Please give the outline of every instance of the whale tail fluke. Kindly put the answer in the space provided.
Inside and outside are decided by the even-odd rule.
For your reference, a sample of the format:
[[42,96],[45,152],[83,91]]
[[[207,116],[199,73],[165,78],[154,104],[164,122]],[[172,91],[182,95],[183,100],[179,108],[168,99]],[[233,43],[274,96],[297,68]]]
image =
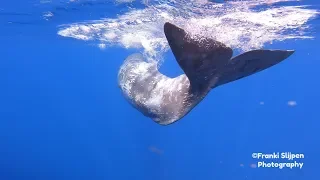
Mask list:
[[208,38],[194,39],[189,36],[184,30],[174,25],[169,23],[165,23],[164,28],[164,32],[172,52],[176,59],[179,65],[182,69],[190,81],[191,85],[197,89],[203,87],[211,81],[212,77],[216,75],[216,71],[225,65],[232,56],[233,52],[231,48],[220,42]]
[[168,22],[164,24],[164,32],[170,47],[178,63],[190,81],[191,85],[197,89],[212,87],[228,83],[248,76],[268,68],[284,60],[295,52],[292,50],[255,50],[249,51],[232,58],[233,52],[231,48],[222,43],[209,38],[202,37],[201,39],[193,39],[182,29]]
[[252,50],[239,55],[233,58],[229,61],[227,66],[224,68],[223,72],[220,77],[218,85],[222,85],[251,75],[266,69],[277,64],[281,62],[290,56],[294,53],[294,50]]

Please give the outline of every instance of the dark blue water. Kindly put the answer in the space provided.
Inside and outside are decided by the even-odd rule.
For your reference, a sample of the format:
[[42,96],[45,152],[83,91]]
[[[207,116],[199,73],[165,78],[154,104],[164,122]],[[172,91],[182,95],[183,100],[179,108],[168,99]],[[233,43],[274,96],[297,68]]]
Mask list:
[[[320,45],[319,18],[309,22],[316,28],[313,40],[288,40],[277,44],[277,48],[297,50],[290,58],[279,65],[247,78],[215,89],[184,119],[170,126],[160,126],[143,116],[126,102],[121,94],[117,84],[117,73],[124,59],[134,51],[115,47],[102,50],[73,39],[63,38],[57,35],[57,25],[99,18],[103,16],[115,16],[118,11],[126,10],[124,5],[115,6],[105,2],[80,5],[74,5],[70,8],[65,8],[67,3],[57,1],[50,5],[36,5],[35,1],[15,1],[0,2],[0,55],[0,180],[126,180],[130,179],[177,180],[209,180],[213,179],[226,180],[236,179],[241,180],[285,180],[318,180],[320,176],[318,172],[320,160],[319,106],[320,98],[319,43]],[[250,165],[258,162],[250,156],[254,152],[284,152],[303,153],[306,157],[297,161],[305,163],[302,169],[255,168]],[[173,75],[182,72],[169,51],[161,71]],[[47,21],[42,18],[42,13],[48,9],[55,14],[53,21]],[[297,101],[297,106],[288,106],[287,101]],[[317,0],[308,0],[308,4],[320,4]]]

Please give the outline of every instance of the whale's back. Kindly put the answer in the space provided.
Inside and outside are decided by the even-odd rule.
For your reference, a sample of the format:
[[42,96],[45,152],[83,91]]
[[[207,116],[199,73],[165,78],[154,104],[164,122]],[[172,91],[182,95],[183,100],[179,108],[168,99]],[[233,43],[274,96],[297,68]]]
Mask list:
[[156,122],[164,125],[169,124],[184,116],[189,107],[193,105],[189,102],[192,95],[189,92],[190,83],[188,79],[184,74],[174,78],[170,78],[160,73],[157,68],[156,63],[150,62],[146,62],[141,54],[133,54],[126,59],[120,69],[118,76],[118,82],[123,94],[130,103],[132,105],[145,115],[151,118]]

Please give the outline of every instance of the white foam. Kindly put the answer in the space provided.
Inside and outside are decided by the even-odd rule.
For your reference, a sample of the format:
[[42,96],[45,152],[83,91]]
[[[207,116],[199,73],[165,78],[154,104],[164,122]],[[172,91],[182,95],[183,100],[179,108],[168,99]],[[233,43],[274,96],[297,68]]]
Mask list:
[[136,0],[116,0],[117,3],[129,3],[134,1]]
[[297,104],[297,102],[295,101],[288,101],[287,105],[288,103],[288,106],[296,106]]
[[48,20],[54,16],[54,14],[52,12],[48,11],[49,12],[44,12],[43,15],[43,19]]
[[[211,3],[205,0],[196,0],[192,1],[182,0],[160,0],[142,9],[133,9],[125,13],[118,16],[114,19],[110,18],[88,22],[84,22],[61,25],[58,34],[62,36],[88,41],[98,41],[98,44],[104,44],[108,47],[114,45],[118,45],[125,48],[133,48],[142,49],[147,58],[152,59],[160,59],[161,55],[168,50],[168,45],[163,32],[163,24],[168,21],[185,29],[192,34],[199,34],[208,37],[214,38],[232,47],[243,51],[262,47],[266,43],[271,43],[276,40],[281,41],[288,39],[300,39],[313,38],[311,31],[313,30],[307,24],[308,21],[318,15],[320,11],[301,6],[294,6],[270,7],[258,10],[249,9],[258,5],[289,1],[291,0],[263,0],[231,2],[220,4]],[[148,1],[149,5],[153,1]]]
[[97,45],[99,46],[98,47],[101,49],[105,49],[106,47],[106,45],[102,43]]

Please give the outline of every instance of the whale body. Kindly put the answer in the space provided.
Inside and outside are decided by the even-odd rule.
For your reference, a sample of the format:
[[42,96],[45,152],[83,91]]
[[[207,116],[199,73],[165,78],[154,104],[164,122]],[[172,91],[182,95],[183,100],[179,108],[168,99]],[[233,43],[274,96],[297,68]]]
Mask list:
[[265,50],[259,49],[246,52],[232,58],[233,52],[231,48],[222,43],[212,39],[203,37],[200,41],[190,37],[186,31],[170,23],[166,22],[164,25],[164,31],[165,35],[173,54],[184,73],[174,78],[171,78],[159,72],[156,63],[146,61],[141,54],[133,54],[126,58],[118,73],[118,83],[123,95],[127,99],[130,104],[146,116],[150,118],[155,122],[161,125],[169,125],[181,119],[191,111],[197,104],[201,102],[212,89],[227,83],[246,77],[275,65],[284,60],[294,53],[294,50]]

